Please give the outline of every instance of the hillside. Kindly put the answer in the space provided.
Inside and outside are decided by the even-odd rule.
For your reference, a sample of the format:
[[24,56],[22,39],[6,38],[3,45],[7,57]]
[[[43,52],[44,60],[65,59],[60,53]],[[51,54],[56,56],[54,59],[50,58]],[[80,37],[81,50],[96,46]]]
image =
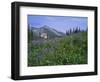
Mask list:
[[87,32],[81,32],[73,34],[72,34],[68,36],[64,36],[59,38],[59,37],[49,39],[45,40],[41,40],[34,42],[28,44],[28,66],[38,66],[53,65],[64,65],[79,64],[87,64]]

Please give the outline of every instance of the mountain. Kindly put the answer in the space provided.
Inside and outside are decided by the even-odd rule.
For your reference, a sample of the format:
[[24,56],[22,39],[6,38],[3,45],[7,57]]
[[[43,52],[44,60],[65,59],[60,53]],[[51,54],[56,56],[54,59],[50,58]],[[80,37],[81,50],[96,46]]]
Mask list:
[[33,27],[31,28],[34,36],[38,38],[40,37],[40,34],[45,33],[47,34],[48,38],[52,38],[65,36],[65,34],[54,29],[46,25],[42,26],[44,27],[37,28]]

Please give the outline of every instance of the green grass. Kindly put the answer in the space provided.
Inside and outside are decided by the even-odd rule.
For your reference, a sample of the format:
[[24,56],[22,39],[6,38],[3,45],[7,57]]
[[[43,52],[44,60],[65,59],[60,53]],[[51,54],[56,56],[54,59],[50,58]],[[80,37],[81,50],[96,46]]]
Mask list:
[[40,41],[42,42],[38,44],[36,43],[37,44],[33,43],[28,43],[28,66],[41,66],[56,65],[64,65],[79,64],[87,64],[87,33],[85,32],[80,32],[82,33],[78,33],[63,37],[64,38],[59,38],[44,40]]

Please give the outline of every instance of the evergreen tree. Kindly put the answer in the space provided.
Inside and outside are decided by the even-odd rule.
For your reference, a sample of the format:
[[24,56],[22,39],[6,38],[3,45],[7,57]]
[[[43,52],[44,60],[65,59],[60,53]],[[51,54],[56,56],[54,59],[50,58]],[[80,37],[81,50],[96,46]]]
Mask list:
[[33,39],[33,33],[31,29],[31,26],[30,28],[28,24],[28,42],[31,42]]
[[69,31],[66,30],[66,35],[69,35]]
[[70,32],[69,30],[70,34],[72,34],[72,31],[70,27]]

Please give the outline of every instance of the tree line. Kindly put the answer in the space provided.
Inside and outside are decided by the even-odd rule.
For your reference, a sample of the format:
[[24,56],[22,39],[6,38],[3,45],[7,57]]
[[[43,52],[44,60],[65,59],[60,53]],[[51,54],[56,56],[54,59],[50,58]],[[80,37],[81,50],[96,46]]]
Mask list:
[[88,29],[84,30],[80,29],[80,27],[78,27],[71,29],[71,28],[68,30],[66,30],[66,35],[69,35],[75,33],[83,32],[87,32]]

